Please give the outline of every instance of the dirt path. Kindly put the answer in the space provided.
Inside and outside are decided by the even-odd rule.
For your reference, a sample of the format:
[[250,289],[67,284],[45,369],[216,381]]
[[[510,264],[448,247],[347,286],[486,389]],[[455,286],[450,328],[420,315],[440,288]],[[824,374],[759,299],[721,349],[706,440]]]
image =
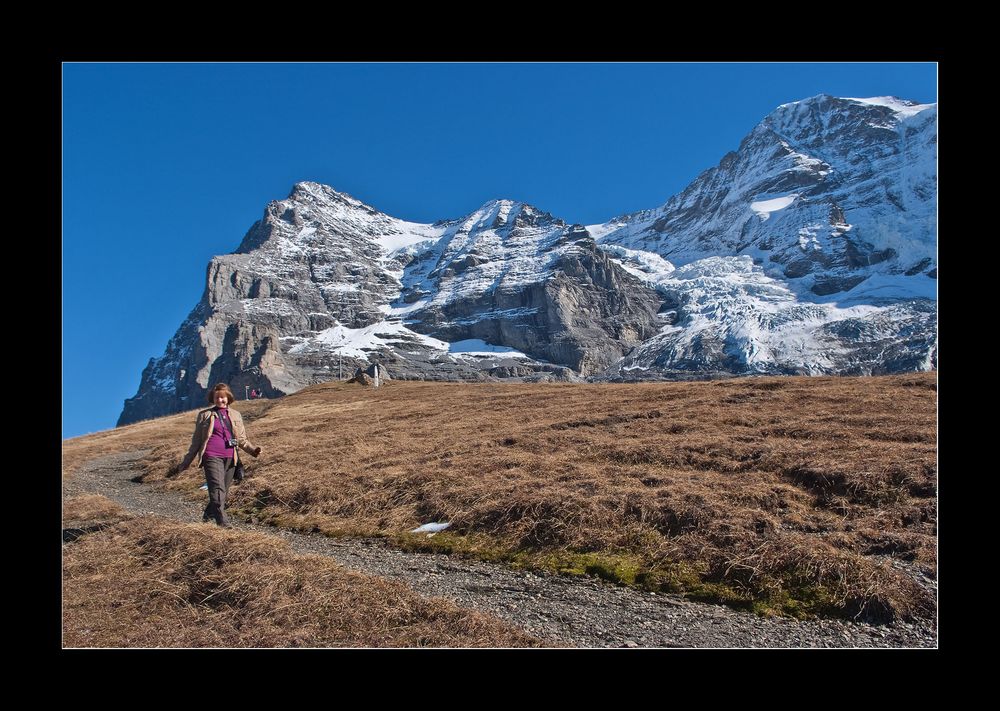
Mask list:
[[[831,620],[812,622],[763,618],[724,607],[690,602],[678,596],[637,591],[591,579],[513,571],[500,566],[437,554],[407,553],[387,547],[382,541],[333,539],[318,535],[306,535],[234,521],[235,529],[252,530],[286,540],[294,552],[326,555],[347,568],[404,582],[421,595],[445,598],[459,605],[505,619],[536,636],[566,647],[770,647],[937,647],[937,633],[933,623],[876,626]],[[134,452],[104,457],[86,463],[63,486],[63,497],[87,493],[103,495],[136,515],[154,514],[184,522],[200,522],[205,501],[191,502],[153,485],[130,482],[138,472],[132,465],[146,453]],[[932,586],[937,583],[924,579],[920,583]]]

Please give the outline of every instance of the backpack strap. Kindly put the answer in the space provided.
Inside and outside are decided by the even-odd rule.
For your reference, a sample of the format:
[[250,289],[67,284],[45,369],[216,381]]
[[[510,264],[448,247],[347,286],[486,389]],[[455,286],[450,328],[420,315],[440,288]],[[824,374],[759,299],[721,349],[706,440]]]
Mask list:
[[216,410],[216,414],[222,425],[224,431],[226,432],[228,440],[236,439],[232,433],[232,428],[228,418],[222,414],[221,410]]

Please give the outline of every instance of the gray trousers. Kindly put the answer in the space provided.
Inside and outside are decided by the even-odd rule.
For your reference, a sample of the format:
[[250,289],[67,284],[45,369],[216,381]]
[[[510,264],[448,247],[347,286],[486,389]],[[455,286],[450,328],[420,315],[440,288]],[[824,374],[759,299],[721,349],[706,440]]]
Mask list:
[[232,483],[235,471],[235,464],[233,458],[205,457],[202,464],[208,488],[209,500],[203,515],[203,521],[214,519],[218,525],[229,525],[229,520],[225,513],[226,500],[228,491]]

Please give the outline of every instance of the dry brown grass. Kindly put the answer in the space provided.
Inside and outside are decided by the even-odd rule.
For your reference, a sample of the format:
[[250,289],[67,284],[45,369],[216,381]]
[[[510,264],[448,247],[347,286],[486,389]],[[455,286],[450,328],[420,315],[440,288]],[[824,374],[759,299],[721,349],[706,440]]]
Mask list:
[[[395,536],[427,521],[450,520],[453,528],[426,543],[492,557],[538,561],[580,557],[592,572],[661,589],[685,590],[697,596],[794,614],[820,613],[880,619],[933,615],[934,600],[886,561],[890,555],[934,574],[936,566],[936,373],[866,378],[762,378],[686,383],[501,385],[393,382],[377,390],[329,382],[267,404],[267,411],[253,412],[254,403],[238,403],[248,415],[250,437],[266,451],[232,499],[232,506],[261,521],[337,534]],[[64,443],[69,462],[103,451],[155,442],[159,445],[147,462],[148,479],[161,479],[185,451],[194,417],[192,413],[136,425],[113,441],[92,442],[89,436]],[[193,491],[202,474],[189,470],[175,479],[175,486]]]
[[62,520],[64,524],[73,522],[95,524],[103,524],[116,523],[132,517],[129,513],[122,507],[103,496],[97,495],[80,495],[68,499],[63,503]]
[[183,524],[152,517],[142,517],[84,536],[65,547],[63,573],[64,647],[512,647],[539,646],[540,642],[496,619],[462,609],[440,599],[422,599],[401,583],[349,572],[320,556],[293,556],[284,543],[260,534],[227,531],[205,524]]

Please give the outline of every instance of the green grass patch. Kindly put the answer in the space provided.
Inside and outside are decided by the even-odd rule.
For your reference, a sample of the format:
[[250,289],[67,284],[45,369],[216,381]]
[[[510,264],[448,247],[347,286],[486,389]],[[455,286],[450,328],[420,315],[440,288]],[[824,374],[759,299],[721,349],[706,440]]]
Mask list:
[[233,512],[245,520],[306,533],[317,533],[336,538],[369,537],[384,538],[392,546],[402,551],[451,555],[506,565],[513,569],[561,575],[592,576],[617,584],[653,592],[679,594],[695,601],[723,605],[765,616],[784,616],[808,620],[818,616],[846,618],[851,616],[834,594],[824,587],[805,584],[800,578],[781,581],[765,596],[755,596],[753,592],[719,581],[706,580],[704,568],[687,562],[658,562],[652,566],[640,555],[630,551],[598,552],[520,550],[499,544],[495,539],[483,534],[443,531],[431,536],[421,533],[388,533],[384,531],[361,529],[346,522],[335,522],[321,515],[301,514],[261,507],[250,506]]
[[432,536],[422,533],[402,533],[386,534],[387,540],[394,546],[402,550],[411,552],[438,553],[470,557],[489,562],[511,563],[513,559],[512,552],[498,544],[493,538],[480,534],[460,534],[449,531],[441,531]]
[[517,550],[501,547],[490,537],[474,534],[466,535],[450,532],[441,532],[432,537],[421,534],[405,534],[389,537],[393,544],[404,550],[466,556],[481,560],[505,564],[512,568],[564,575],[593,576],[621,585],[654,592],[680,594],[692,600],[706,603],[719,604],[765,616],[785,616],[800,619],[809,619],[820,616],[845,618],[850,616],[831,591],[822,587],[803,584],[801,580],[785,581],[776,591],[764,597],[755,597],[751,591],[719,581],[706,580],[701,567],[685,562],[660,563],[654,566],[648,565],[640,555],[625,550],[613,553]]
[[618,584],[636,586],[636,577],[642,573],[642,562],[638,555],[627,553],[602,553],[588,552],[584,553],[569,551],[537,552],[523,551],[515,554],[515,562],[521,567],[566,575],[593,576]]

